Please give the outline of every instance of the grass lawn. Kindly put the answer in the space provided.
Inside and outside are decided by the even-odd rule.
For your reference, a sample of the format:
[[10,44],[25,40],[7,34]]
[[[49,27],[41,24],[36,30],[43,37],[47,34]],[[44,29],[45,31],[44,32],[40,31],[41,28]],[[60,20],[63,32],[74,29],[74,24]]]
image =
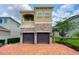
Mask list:
[[[69,38],[65,38],[68,39],[63,42],[68,43],[75,46],[79,47],[79,39]],[[60,42],[60,38],[56,38],[55,40],[56,42]]]
[[65,42],[67,42],[72,45],[77,46],[79,47],[79,40],[77,39],[69,39]]

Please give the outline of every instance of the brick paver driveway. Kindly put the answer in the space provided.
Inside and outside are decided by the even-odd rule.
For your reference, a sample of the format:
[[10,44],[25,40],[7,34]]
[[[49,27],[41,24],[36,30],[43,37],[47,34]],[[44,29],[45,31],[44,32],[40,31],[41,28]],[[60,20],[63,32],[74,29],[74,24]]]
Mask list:
[[21,55],[41,55],[39,54],[44,55],[72,55],[79,54],[79,52],[72,49],[63,45],[57,44],[15,44],[11,45],[6,45],[2,47],[0,47],[0,54],[3,55],[3,54],[8,55],[8,54],[11,55],[18,55],[16,54]]

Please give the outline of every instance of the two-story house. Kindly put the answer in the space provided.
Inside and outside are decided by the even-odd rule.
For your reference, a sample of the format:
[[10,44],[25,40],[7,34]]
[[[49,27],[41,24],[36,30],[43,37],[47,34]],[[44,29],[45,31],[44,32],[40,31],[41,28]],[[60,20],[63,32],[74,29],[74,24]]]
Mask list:
[[22,18],[21,21],[21,43],[25,43],[36,44],[45,44],[52,43],[52,39],[51,41],[50,36],[52,32],[52,7],[50,6],[38,6],[34,8],[34,11],[24,10],[23,10],[20,12],[22,16],[20,17]]
[[0,39],[6,39],[7,40],[9,38],[15,38],[20,37],[20,23],[19,23],[12,18],[10,17],[0,17]]

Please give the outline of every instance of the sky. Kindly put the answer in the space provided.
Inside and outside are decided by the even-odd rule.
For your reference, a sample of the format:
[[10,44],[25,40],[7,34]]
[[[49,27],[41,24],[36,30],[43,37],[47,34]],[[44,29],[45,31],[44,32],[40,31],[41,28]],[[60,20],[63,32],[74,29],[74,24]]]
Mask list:
[[20,11],[23,10],[34,10],[34,7],[37,6],[48,6],[48,5],[53,7],[52,12],[52,24],[55,25],[57,21],[61,21],[59,20],[63,21],[64,18],[68,18],[75,15],[79,14],[79,4],[0,4],[0,16],[8,16],[14,18],[16,21],[20,22],[21,18],[20,20],[21,16]]

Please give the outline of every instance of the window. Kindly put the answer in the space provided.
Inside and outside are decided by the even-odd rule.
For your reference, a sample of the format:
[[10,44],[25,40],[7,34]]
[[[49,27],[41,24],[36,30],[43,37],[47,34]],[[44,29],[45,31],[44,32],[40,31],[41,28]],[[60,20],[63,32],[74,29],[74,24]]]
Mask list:
[[42,16],[42,11],[38,11],[37,16],[40,16],[38,17]]
[[0,18],[0,24],[2,24],[2,18]]
[[7,23],[7,19],[5,18],[0,18],[0,24],[5,23]]
[[46,10],[45,16],[50,16],[49,12],[47,11]]
[[46,13],[45,16],[49,16],[49,13]]
[[4,19],[4,23],[7,23],[7,19],[5,17]]
[[38,16],[42,16],[42,13],[38,13]]

